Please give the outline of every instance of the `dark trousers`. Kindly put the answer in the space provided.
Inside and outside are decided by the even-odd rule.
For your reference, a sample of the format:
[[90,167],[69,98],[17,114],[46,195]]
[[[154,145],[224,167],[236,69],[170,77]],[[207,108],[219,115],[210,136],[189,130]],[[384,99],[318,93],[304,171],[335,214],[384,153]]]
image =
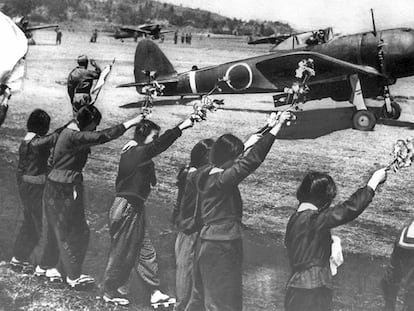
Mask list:
[[288,287],[285,298],[285,311],[332,311],[333,309],[332,302],[333,294],[331,289],[326,287],[322,287],[311,289],[304,289],[300,288]]
[[116,197],[110,210],[109,215],[109,230],[111,237],[111,243],[110,252],[103,279],[105,291],[114,291],[127,283],[130,274],[135,265],[138,274],[148,286],[155,289],[159,287],[160,283],[158,275],[158,265],[155,251],[145,227],[145,207],[142,201],[130,203],[127,199],[120,197]]
[[198,233],[196,232],[188,235],[180,231],[177,236],[175,245],[176,267],[176,289],[177,303],[175,309],[177,311],[184,311],[190,299],[192,287],[193,264],[194,260],[195,250]]
[[66,274],[71,280],[80,277],[82,265],[86,254],[89,240],[89,229],[85,218],[83,198],[83,185],[78,185],[58,183],[48,180],[44,191],[43,204],[44,221],[43,226],[44,244],[42,248],[42,255],[40,265],[43,268],[56,267],[60,259]]
[[19,183],[19,192],[23,208],[23,221],[19,230],[19,232],[15,241],[13,253],[14,257],[21,261],[27,261],[34,248],[38,243],[40,238],[42,227],[42,199],[44,188],[44,184],[32,184],[24,182]]
[[213,311],[241,311],[243,303],[242,284],[242,266],[243,248],[241,239],[228,241],[209,241],[200,239],[199,246],[195,256],[193,286],[190,301],[185,311],[198,311],[202,310]]

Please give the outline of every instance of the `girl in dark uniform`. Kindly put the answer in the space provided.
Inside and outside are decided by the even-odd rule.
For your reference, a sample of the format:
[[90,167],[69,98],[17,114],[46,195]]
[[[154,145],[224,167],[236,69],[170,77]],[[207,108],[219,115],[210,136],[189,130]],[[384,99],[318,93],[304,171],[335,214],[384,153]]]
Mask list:
[[223,135],[217,139],[213,145],[210,155],[211,166],[202,167],[191,177],[191,181],[195,183],[199,195],[200,213],[203,225],[200,232],[197,250],[195,256],[193,286],[190,301],[185,311],[213,310],[228,311],[241,311],[243,305],[242,282],[242,260],[243,256],[242,241],[242,200],[238,186],[245,178],[256,170],[264,160],[269,151],[283,123],[292,116],[289,112],[283,112],[276,118],[271,119],[268,125],[270,131],[257,141],[245,156],[240,157],[245,147],[240,139],[230,134]]
[[336,195],[336,186],[332,178],[325,173],[313,172],[308,173],[303,180],[297,192],[297,197],[299,204],[297,211],[290,217],[286,231],[285,241],[292,273],[287,285],[287,291],[285,299],[285,311],[333,311],[332,300],[332,275],[330,267],[330,262],[332,243],[331,229],[349,222],[359,216],[368,206],[372,200],[377,186],[386,180],[386,169],[380,169],[374,173],[366,186],[358,190],[346,201],[332,207],[329,207]]
[[18,271],[28,272],[34,268],[29,262],[29,257],[39,240],[42,226],[42,199],[47,170],[47,163],[50,153],[50,149],[54,144],[58,135],[56,132],[50,135],[45,136],[49,130],[50,118],[46,112],[40,109],[36,109],[30,115],[27,122],[27,133],[20,145],[19,150],[19,159],[16,177],[23,210],[23,222],[21,226],[14,245],[13,257],[10,263],[13,269]]
[[34,271],[38,276],[44,272],[51,279],[61,279],[60,272],[56,269],[59,259],[62,263],[68,285],[73,288],[77,288],[86,284],[94,283],[94,279],[90,276],[81,274],[82,263],[85,257],[89,239],[89,229],[85,218],[82,171],[87,161],[91,146],[102,144],[119,137],[128,129],[141,121],[142,115],[123,123],[101,131],[95,131],[101,120],[101,113],[93,106],[87,106],[80,109],[75,119],[62,130],[58,137],[52,153],[51,170],[47,177],[43,201],[43,208],[45,220],[43,230],[45,242],[39,267]]
[[177,177],[178,194],[177,201],[173,214],[173,222],[178,230],[175,246],[176,266],[176,288],[177,298],[176,311],[184,311],[187,304],[190,298],[192,285],[192,281],[193,261],[197,237],[201,228],[197,228],[193,222],[196,203],[197,191],[196,187],[191,181],[191,175],[195,173],[201,167],[209,163],[209,155],[214,139],[206,139],[197,143],[193,148],[191,152],[190,164],[181,169]]

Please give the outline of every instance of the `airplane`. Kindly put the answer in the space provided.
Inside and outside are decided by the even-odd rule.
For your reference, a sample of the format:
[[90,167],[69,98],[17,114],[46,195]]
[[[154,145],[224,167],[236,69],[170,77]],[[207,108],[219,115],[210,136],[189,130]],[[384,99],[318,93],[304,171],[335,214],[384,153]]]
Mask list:
[[309,59],[313,60],[315,75],[306,82],[309,89],[305,99],[310,100],[331,98],[337,101],[349,101],[357,108],[352,118],[354,128],[365,131],[372,130],[376,123],[376,116],[365,106],[365,98],[375,98],[383,95],[384,103],[381,113],[382,118],[398,119],[401,113],[401,108],[390,95],[388,86],[394,84],[398,78],[414,75],[414,29],[401,28],[376,31],[374,22],[374,31],[339,37],[322,44],[307,45],[302,49],[279,50],[263,55],[181,73],[177,73],[171,63],[156,44],[148,40],[143,40],[137,45],[134,64],[135,83],[122,84],[118,87],[135,87],[139,93],[144,94],[143,89],[150,84],[146,72],[155,72],[154,79],[163,89],[160,95],[169,96],[205,95],[215,88],[221,90],[220,94],[273,93],[281,93],[298,81],[295,75],[299,63]]
[[248,42],[249,45],[266,44],[270,44],[274,45],[271,50],[287,50],[305,48],[303,47],[326,43],[332,40],[335,36],[332,27],[327,27],[329,28],[294,33],[275,35],[264,37],[257,38],[255,39],[251,38]]
[[148,36],[155,40],[156,39],[160,39],[163,34],[168,33],[173,31],[171,30],[162,30],[162,26],[159,24],[148,23],[134,27],[135,26],[122,26],[116,29],[114,33],[108,36],[114,37],[116,39],[120,39],[122,40],[128,38],[134,38],[135,41],[137,41],[137,38],[142,36],[146,37]]
[[28,40],[29,44],[31,45],[35,45],[36,43],[33,37],[33,33],[32,32],[37,30],[51,28],[56,28],[60,25],[56,24],[50,24],[34,26],[29,26],[29,23],[26,17],[18,17],[14,19],[14,21],[18,27],[22,30]]
[[284,41],[292,36],[292,34],[282,34],[280,35],[274,35],[266,37],[256,38],[251,37],[253,36],[249,36],[249,40],[248,43],[249,45],[266,44],[270,44],[277,45],[282,42]]

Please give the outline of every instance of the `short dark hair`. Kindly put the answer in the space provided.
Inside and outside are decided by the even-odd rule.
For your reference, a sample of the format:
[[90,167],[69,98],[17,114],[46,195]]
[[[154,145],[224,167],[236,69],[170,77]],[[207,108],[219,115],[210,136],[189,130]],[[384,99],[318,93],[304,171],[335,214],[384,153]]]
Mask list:
[[28,120],[27,121],[27,131],[32,132],[42,136],[47,134],[49,130],[50,122],[50,117],[47,112],[41,109],[35,109],[29,116]]
[[200,141],[195,145],[191,151],[190,162],[190,166],[192,167],[199,168],[207,164],[208,164],[209,160],[210,151],[214,143],[214,139],[205,139]]
[[82,130],[92,123],[93,122],[97,123],[95,124],[98,126],[102,118],[102,116],[100,112],[95,106],[91,105],[89,106],[84,106],[80,108],[76,115],[76,120],[78,124],[80,130]]
[[306,202],[315,205],[318,209],[322,209],[328,207],[332,202],[335,197],[337,192],[337,188],[335,183],[331,176],[325,173],[317,172],[314,171],[307,173],[297,191],[297,198],[300,203]]
[[213,145],[210,155],[210,159],[213,164],[217,166],[220,166],[229,161],[234,160],[242,153],[244,149],[244,145],[242,141],[234,135],[230,134],[224,134],[217,139]]
[[137,124],[134,133],[134,139],[137,143],[142,144],[145,140],[152,130],[159,131],[160,131],[161,127],[152,121],[147,119],[144,119]]
[[88,61],[89,63],[88,57],[85,55],[79,55],[77,61],[79,66],[82,66],[87,67],[88,65]]

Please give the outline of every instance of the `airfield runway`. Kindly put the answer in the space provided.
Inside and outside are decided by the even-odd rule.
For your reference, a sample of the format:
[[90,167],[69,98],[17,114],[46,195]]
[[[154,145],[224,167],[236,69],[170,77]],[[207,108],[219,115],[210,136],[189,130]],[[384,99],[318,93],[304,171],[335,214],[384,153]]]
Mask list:
[[[282,241],[286,224],[297,203],[295,197],[296,189],[307,170],[319,170],[331,173],[339,188],[337,201],[344,199],[365,182],[375,168],[388,163],[392,146],[397,139],[413,137],[414,119],[414,101],[413,78],[399,80],[390,90],[398,97],[403,110],[400,120],[389,125],[377,124],[373,132],[362,132],[351,129],[344,117],[350,110],[350,104],[325,100],[312,102],[305,106],[306,110],[341,107],[335,112],[313,111],[306,114],[306,127],[301,131],[301,118],[294,124],[296,137],[307,137],[309,124],[329,130],[322,137],[302,139],[285,139],[276,141],[265,163],[240,186],[244,202],[244,223],[247,227],[246,234],[244,287],[245,295],[244,310],[282,310],[285,284],[289,274],[286,256]],[[133,58],[136,44],[132,41],[120,42],[100,34],[97,44],[89,43],[89,33],[63,33],[62,45],[54,46],[55,33],[50,31],[40,31],[36,33],[37,46],[30,46],[27,58],[27,76],[22,93],[12,96],[8,118],[0,129],[0,260],[9,260],[20,216],[14,170],[19,143],[23,136],[27,117],[34,108],[42,108],[52,116],[52,130],[67,122],[72,115],[65,83],[69,71],[76,66],[77,55],[86,54],[103,66],[116,58],[114,68],[96,104],[103,114],[102,128],[124,121],[140,111],[135,108],[119,108],[142,98],[132,89],[115,89],[116,85],[133,81]],[[387,182],[368,209],[355,221],[335,231],[342,239],[346,257],[337,279],[335,304],[336,310],[378,310],[381,300],[378,284],[386,261],[383,257],[389,255],[398,230],[412,218],[412,203],[414,199],[412,167],[395,174],[390,173]],[[198,140],[230,132],[244,139],[262,125],[267,115],[259,111],[272,110],[272,95],[220,96],[225,102],[225,109],[208,115],[208,120],[185,132],[175,145],[156,159],[158,183],[147,203],[150,227],[161,261],[161,270],[165,288],[170,294],[174,293],[174,269],[173,250],[174,232],[168,220],[177,194],[175,180],[179,167],[188,162],[190,149]],[[93,149],[84,173],[88,196],[88,218],[92,231],[90,245],[84,267],[84,272],[90,272],[99,279],[102,275],[109,246],[109,236],[106,225],[108,210],[112,202],[113,190],[120,150],[133,133],[129,132],[121,138]],[[243,39],[194,37],[191,45],[174,45],[169,37],[160,46],[178,72],[189,70],[193,64],[199,68],[265,53],[266,47],[249,47]],[[166,129],[174,126],[185,116],[191,113],[191,106],[167,105],[154,108],[152,119]],[[25,306],[37,311],[35,304],[48,299],[40,296],[37,301],[21,302]],[[344,121],[346,129],[330,133],[329,129]],[[371,101],[371,106],[380,107],[383,102]],[[131,310],[144,310],[139,304]],[[139,287],[134,276],[130,282]]]

